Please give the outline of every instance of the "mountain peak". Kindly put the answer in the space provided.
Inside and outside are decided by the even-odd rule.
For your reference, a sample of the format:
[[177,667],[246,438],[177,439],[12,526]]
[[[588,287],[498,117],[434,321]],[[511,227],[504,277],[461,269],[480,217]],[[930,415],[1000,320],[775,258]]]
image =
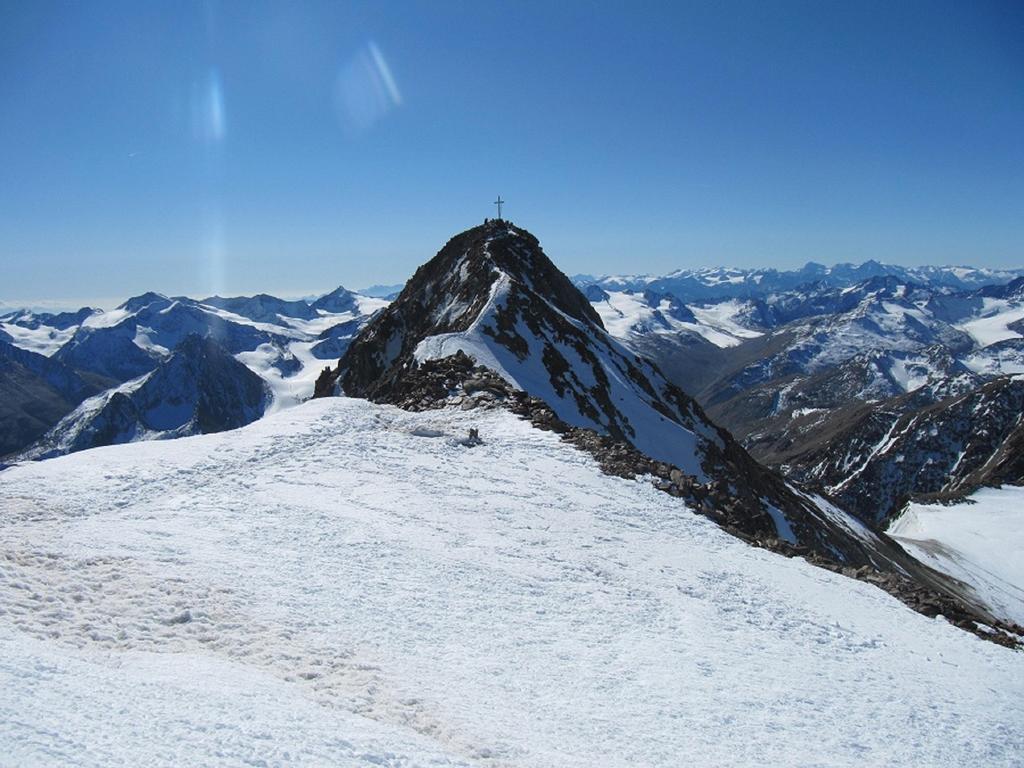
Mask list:
[[145,307],[158,302],[168,302],[171,300],[162,294],[150,291],[135,297],[130,298],[116,308],[118,309],[125,310],[132,313],[137,312]]
[[[373,397],[383,392],[406,365],[437,355],[432,353],[451,345],[450,355],[459,347],[483,364],[502,369],[496,358],[512,355],[509,364],[516,367],[530,357],[531,347],[526,337],[545,333],[542,327],[561,326],[564,334],[571,328],[593,328],[603,333],[602,320],[586,298],[544,253],[536,236],[506,221],[492,220],[454,236],[433,258],[420,267],[390,306],[374,319],[354,342],[340,363],[335,377],[347,394]],[[461,342],[453,337],[462,334]]]
[[332,291],[321,296],[311,303],[312,310],[321,310],[328,313],[339,313],[351,311],[357,307],[357,301],[354,293],[350,291],[343,286],[339,286]]
[[550,261],[533,235],[506,222],[491,222],[455,235],[432,260],[420,267],[395,301],[378,313],[354,339],[334,369],[327,368],[316,383],[316,397],[339,393],[419,410],[455,407],[474,409],[487,402],[527,417],[536,426],[561,433],[614,471],[631,477],[657,475],[662,490],[683,497],[731,530],[785,547],[806,547],[833,561],[910,573],[914,566],[899,548],[879,536],[862,537],[843,511],[794,490],[779,476],[756,463],[728,433],[711,423],[697,403],[665,378],[658,367],[608,335],[588,301]]
[[30,448],[21,454],[22,459],[45,458],[104,445],[222,431],[250,423],[262,415],[270,399],[270,390],[261,378],[236,359],[211,337],[189,332],[167,359],[160,362],[151,372],[85,400]]
[[535,235],[506,221],[491,221],[454,236],[432,259],[419,268],[394,302],[375,317],[351,344],[336,369],[320,382],[317,394],[327,394],[337,386],[347,394],[386,402],[409,371],[428,360],[444,358],[462,352],[518,389],[545,401],[562,421],[629,441],[647,455],[677,465],[693,475],[703,476],[697,442],[722,443],[717,430],[695,415],[700,409],[648,362],[628,351],[605,332],[601,319],[588,300],[548,258]]

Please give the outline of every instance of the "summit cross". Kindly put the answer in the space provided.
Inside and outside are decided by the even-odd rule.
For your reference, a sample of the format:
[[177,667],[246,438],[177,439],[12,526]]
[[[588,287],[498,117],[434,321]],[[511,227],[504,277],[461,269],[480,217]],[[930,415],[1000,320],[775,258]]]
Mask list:
[[504,202],[499,195],[494,203],[498,209],[498,220],[502,219],[501,207]]

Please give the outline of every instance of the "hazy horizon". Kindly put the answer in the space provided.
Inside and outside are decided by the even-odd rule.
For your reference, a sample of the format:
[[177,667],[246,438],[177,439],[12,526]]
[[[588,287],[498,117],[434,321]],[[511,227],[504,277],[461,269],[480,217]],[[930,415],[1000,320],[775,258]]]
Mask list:
[[[58,297],[48,296],[26,299],[9,299],[0,295],[0,313],[23,309],[33,311],[59,312],[76,310],[87,307],[110,310],[130,299],[148,292],[154,292],[169,297],[179,296],[197,300],[209,298],[214,294],[166,291],[153,286],[121,296],[91,297]],[[225,291],[218,295],[228,297],[264,294],[287,300],[313,299],[324,295],[340,287],[361,294],[368,290],[392,287],[400,289],[412,274],[405,279],[393,282],[376,282],[355,287],[343,281],[331,287],[303,290],[291,288],[276,290],[272,288],[260,287],[245,291]],[[622,270],[615,272],[595,273],[575,272],[566,273],[572,278],[587,276],[601,278],[618,276],[629,277],[658,277],[673,273],[675,268],[660,273]],[[749,269],[776,270],[780,272],[798,271],[806,262],[796,267],[781,269],[772,266],[754,267],[737,267],[727,264],[711,264],[676,268],[680,270]],[[965,267],[981,269],[986,267],[975,264],[901,264],[896,262],[875,260],[884,265],[908,268],[928,266],[937,267]],[[872,260],[866,260],[861,262],[847,262],[819,263],[830,268],[846,264],[858,266]],[[995,271],[1024,271],[1024,267],[1008,267],[989,267]]]

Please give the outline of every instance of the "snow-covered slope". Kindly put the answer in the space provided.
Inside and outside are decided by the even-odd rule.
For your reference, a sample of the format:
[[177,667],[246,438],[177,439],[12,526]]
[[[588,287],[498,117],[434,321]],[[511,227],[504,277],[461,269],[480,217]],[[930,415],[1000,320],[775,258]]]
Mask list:
[[1004,486],[1000,488],[983,488],[959,503],[946,505],[911,503],[889,527],[888,533],[918,559],[968,584],[996,616],[1024,625],[1024,487]]
[[[410,412],[342,398],[327,398],[278,413],[235,432],[96,450],[7,470],[0,475],[0,611],[0,749],[10,765],[267,765],[678,766],[681,760],[711,766],[1017,765],[1024,746],[1024,681],[1020,655],[913,612],[872,586],[749,547],[648,484],[605,476],[585,454],[501,410]],[[484,444],[470,449],[458,443],[470,427],[479,428]]]
[[760,332],[735,321],[735,316],[741,309],[741,303],[734,300],[705,305],[687,306],[670,294],[661,294],[650,291],[632,293],[602,291],[600,295],[590,300],[608,332],[617,338],[627,341],[649,334],[677,335],[684,334],[696,334],[718,347],[731,347],[740,344],[743,340],[760,336]]
[[782,478],[760,466],[725,432],[708,420],[696,402],[668,381],[656,365],[630,351],[608,333],[587,298],[550,261],[533,235],[504,221],[494,221],[454,236],[435,257],[420,267],[395,301],[374,317],[350,344],[335,370],[327,369],[317,383],[318,397],[341,393],[418,408],[444,407],[459,389],[475,386],[467,366],[441,361],[471,360],[503,382],[496,396],[508,406],[534,397],[565,432],[573,428],[589,430],[660,464],[661,468],[626,469],[627,473],[659,471],[665,480],[675,467],[677,492],[690,495],[696,485],[716,489],[722,503],[713,505],[723,522],[750,536],[809,547],[832,561],[902,572],[914,566],[891,563],[890,554],[905,555],[889,542],[859,537],[807,496],[788,486]]
[[0,316],[0,339],[5,339],[19,347],[47,356],[54,354],[61,346],[67,342],[85,319],[100,311],[86,307],[73,312],[48,313],[25,310],[17,310]]
[[1021,339],[1024,335],[1018,329],[1024,319],[1024,297],[1018,295],[1010,299],[1004,298],[984,298],[981,306],[978,311],[968,318],[961,321],[960,327],[978,342],[979,347],[984,347],[1011,339]]

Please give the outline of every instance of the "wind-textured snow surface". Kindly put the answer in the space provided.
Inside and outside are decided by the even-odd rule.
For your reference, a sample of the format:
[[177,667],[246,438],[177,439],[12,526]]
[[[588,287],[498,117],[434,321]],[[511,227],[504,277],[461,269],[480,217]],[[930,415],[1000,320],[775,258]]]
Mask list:
[[[234,432],[105,448],[5,470],[0,477],[0,762],[16,765],[237,765],[712,766],[1019,765],[1024,749],[1024,659],[1018,654],[911,611],[875,587],[749,547],[646,483],[603,476],[588,456],[502,411],[409,413],[345,398],[327,398],[282,411]],[[470,449],[459,442],[473,426],[485,443]]]
[[1013,486],[979,489],[963,502],[949,505],[910,503],[902,515],[889,526],[888,533],[919,560],[966,583],[998,617],[1024,625],[1024,488]]

